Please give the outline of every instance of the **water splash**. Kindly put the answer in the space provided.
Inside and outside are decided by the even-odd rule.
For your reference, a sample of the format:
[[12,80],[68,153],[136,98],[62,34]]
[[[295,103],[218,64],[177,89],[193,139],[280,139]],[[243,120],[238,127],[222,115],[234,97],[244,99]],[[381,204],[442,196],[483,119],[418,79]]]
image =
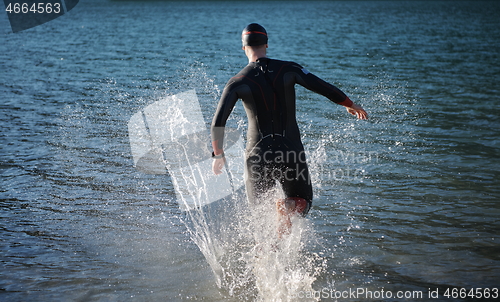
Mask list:
[[244,195],[240,193],[219,204],[213,203],[202,208],[192,209],[187,212],[185,223],[192,240],[200,249],[213,271],[216,278],[217,285],[226,296],[246,301],[297,301],[299,293],[308,292],[313,292],[313,285],[317,278],[326,269],[326,260],[315,253],[309,252],[309,248],[317,243],[318,239],[314,232],[313,226],[309,220],[297,217],[292,218],[292,228],[289,234],[280,239],[278,235],[278,221],[274,201],[281,195],[275,192],[267,201],[256,207],[249,207]]
[[[290,234],[278,239],[278,222],[275,202],[279,198],[284,198],[283,193],[277,190],[271,194],[258,206],[249,206],[246,199],[244,188],[238,185],[243,179],[239,172],[231,173],[232,169],[237,165],[237,156],[227,158],[229,168],[224,175],[229,179],[231,193],[223,198],[211,198],[209,189],[213,184],[207,175],[210,171],[210,165],[199,165],[198,163],[211,159],[198,156],[200,145],[203,150],[210,142],[206,132],[206,142],[193,144],[172,135],[185,138],[203,128],[203,120],[198,121],[194,127],[192,121],[175,108],[184,106],[178,97],[174,96],[168,100],[178,105],[168,107],[175,111],[175,118],[160,118],[157,125],[143,122],[151,120],[150,114],[159,113],[158,108],[143,109],[141,114],[136,114],[136,122],[129,124],[129,130],[139,127],[145,140],[137,141],[133,149],[137,156],[136,165],[142,162],[138,159],[145,154],[153,154],[144,158],[155,165],[155,174],[165,174],[166,169],[174,183],[178,204],[185,211],[181,219],[191,240],[196,244],[208,263],[215,277],[215,283],[223,295],[239,301],[297,301],[300,292],[313,292],[313,284],[326,269],[326,259],[311,251],[311,247],[317,244],[319,240],[309,219],[296,217],[292,219],[293,224]],[[324,143],[309,152],[315,171],[321,171],[321,164],[325,159]],[[175,148],[186,160],[182,165],[182,172],[178,168],[180,161],[164,155],[168,140],[168,148]],[[242,117],[233,121],[241,134],[245,125]],[[147,144],[154,137],[162,143]],[[194,77],[198,77],[199,70],[195,69],[190,74]],[[143,166],[144,173],[152,166],[148,164]],[[164,142],[159,137],[167,137]],[[189,160],[197,158],[198,162]],[[163,106],[169,102],[161,102]]]

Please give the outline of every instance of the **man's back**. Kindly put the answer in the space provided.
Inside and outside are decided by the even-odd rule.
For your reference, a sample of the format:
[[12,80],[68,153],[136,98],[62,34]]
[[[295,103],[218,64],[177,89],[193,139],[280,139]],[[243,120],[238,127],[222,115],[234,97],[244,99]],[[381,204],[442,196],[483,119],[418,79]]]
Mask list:
[[327,83],[310,73],[300,65],[293,62],[264,58],[260,58],[255,62],[251,62],[234,77],[229,80],[224,90],[219,107],[214,118],[213,126],[223,127],[237,100],[242,99],[248,118],[247,150],[254,148],[259,142],[269,137],[277,140],[284,139],[297,151],[303,150],[299,131],[296,120],[295,84],[299,84],[309,89],[325,96],[336,103],[340,103],[346,100],[345,94],[334,86]]

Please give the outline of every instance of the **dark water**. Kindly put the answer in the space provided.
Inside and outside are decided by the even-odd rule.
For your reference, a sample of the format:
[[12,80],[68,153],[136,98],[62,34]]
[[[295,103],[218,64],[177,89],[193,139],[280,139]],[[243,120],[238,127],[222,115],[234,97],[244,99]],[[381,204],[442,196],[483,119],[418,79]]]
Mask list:
[[[437,289],[441,301],[455,301],[461,296],[444,297],[447,289],[490,288],[500,288],[500,108],[499,92],[500,68],[500,5],[496,2],[413,1],[235,2],[141,2],[82,1],[70,13],[48,23],[13,35],[6,16],[0,13],[1,171],[0,299],[7,301],[177,301],[190,300],[223,301],[336,300],[333,294],[359,290],[372,291],[372,298],[362,295],[338,301],[398,301],[397,292],[414,296],[406,301],[426,300]],[[341,108],[308,91],[298,87],[298,117],[314,176],[315,202],[306,222],[308,243],[299,251],[322,268],[304,264],[300,275],[282,273],[281,284],[310,283],[312,291],[283,293],[277,281],[260,287],[246,279],[252,272],[232,270],[236,265],[224,267],[239,277],[218,281],[200,248],[191,238],[189,217],[178,209],[174,188],[168,176],[146,175],[134,169],[126,124],[133,114],[162,97],[195,88],[208,126],[225,82],[247,63],[238,41],[241,28],[251,22],[263,23],[270,35],[269,56],[299,62],[314,73],[338,86],[370,112],[370,121],[356,121]],[[243,108],[237,107],[230,123],[244,125]],[[228,255],[242,250],[235,245],[222,250]],[[394,296],[380,297],[382,290]],[[213,215],[214,220],[224,220],[224,216]]]

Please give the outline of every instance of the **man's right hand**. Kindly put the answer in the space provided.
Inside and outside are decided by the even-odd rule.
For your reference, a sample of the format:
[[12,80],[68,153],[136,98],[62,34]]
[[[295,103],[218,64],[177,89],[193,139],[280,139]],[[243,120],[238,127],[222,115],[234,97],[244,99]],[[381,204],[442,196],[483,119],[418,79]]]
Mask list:
[[358,105],[353,103],[351,106],[352,107],[346,107],[346,109],[350,114],[354,115],[359,119],[363,120],[367,120],[368,119],[368,115],[367,113],[362,107]]

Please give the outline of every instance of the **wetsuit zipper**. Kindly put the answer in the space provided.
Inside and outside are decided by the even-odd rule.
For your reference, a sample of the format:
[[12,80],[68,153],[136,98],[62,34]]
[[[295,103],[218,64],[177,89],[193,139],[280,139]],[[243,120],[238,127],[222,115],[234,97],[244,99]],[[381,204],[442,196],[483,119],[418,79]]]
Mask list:
[[[268,70],[271,59],[266,59],[265,65],[265,69],[261,64],[260,68],[263,73],[266,80],[268,84],[271,88],[273,92],[274,100],[272,112],[272,131],[271,136],[274,142],[276,141],[275,136],[277,134],[275,130],[275,125],[274,116],[276,112],[276,104],[278,101],[278,95],[274,86],[268,74],[269,70]],[[286,125],[285,120],[283,117],[283,112],[284,110],[286,114],[286,103],[281,104],[280,102],[280,107],[283,106],[282,110],[279,112],[281,124],[281,135],[283,139],[284,137],[285,127]],[[285,117],[286,119],[286,115],[285,113]]]

